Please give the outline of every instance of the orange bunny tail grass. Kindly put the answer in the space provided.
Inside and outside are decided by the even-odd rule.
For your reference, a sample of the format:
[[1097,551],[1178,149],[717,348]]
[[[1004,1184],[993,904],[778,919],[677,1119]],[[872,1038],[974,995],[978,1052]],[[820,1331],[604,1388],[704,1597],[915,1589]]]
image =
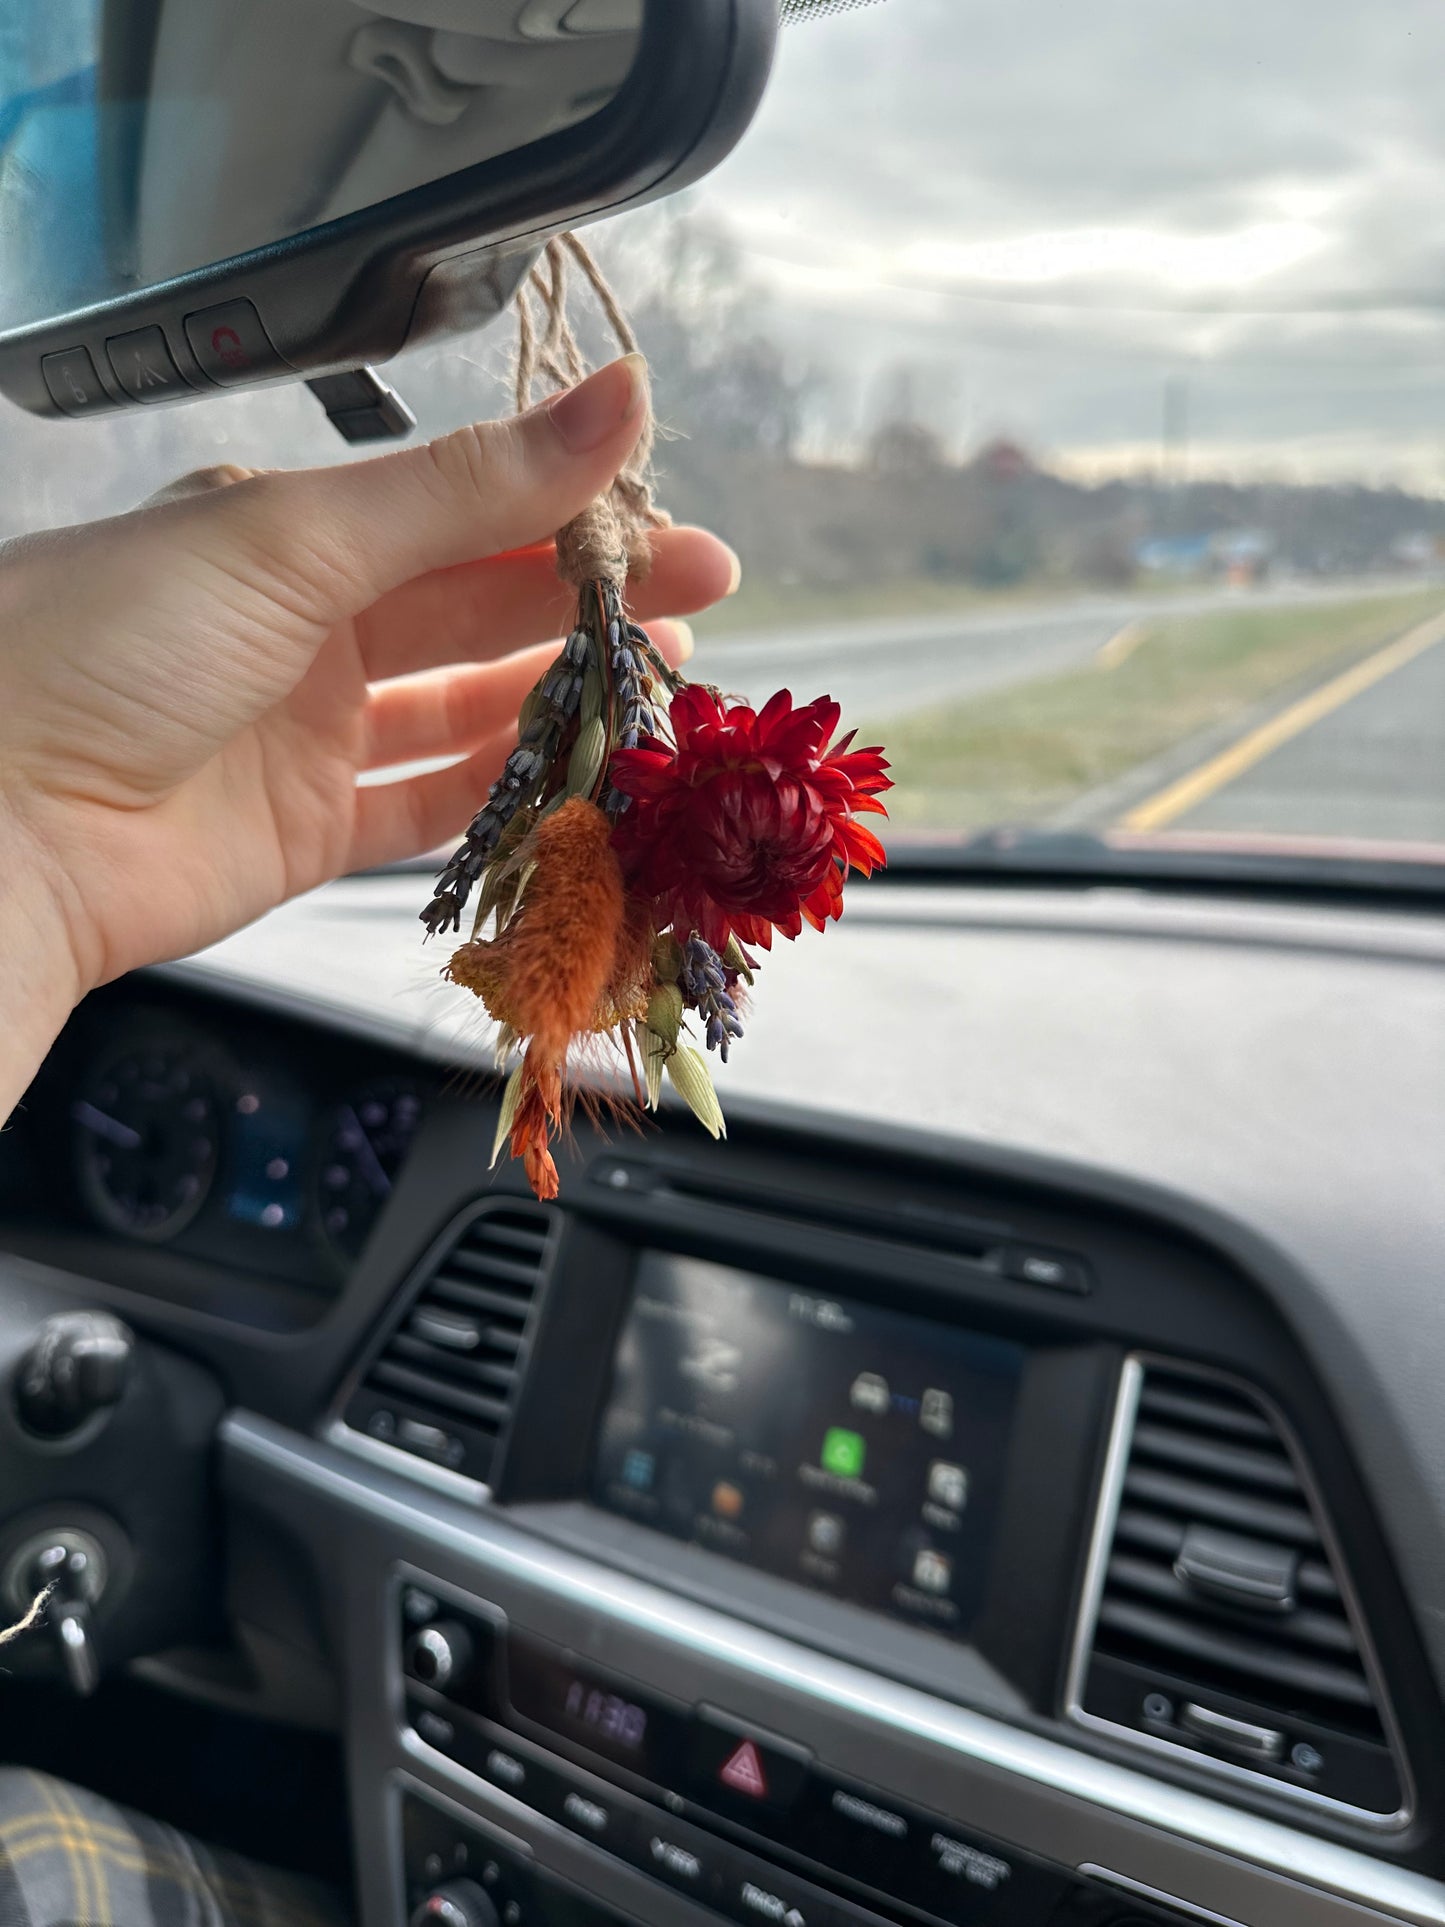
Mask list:
[[559,1066],[536,1062],[536,1045],[530,1048],[519,1072],[521,1092],[510,1132],[511,1156],[521,1159],[528,1182],[539,1200],[547,1201],[557,1198],[560,1178],[550,1148],[551,1137],[563,1128],[563,1089]]
[[624,921],[624,899],[620,868],[611,847],[609,819],[593,803],[574,797],[537,823],[518,854],[518,863],[532,868],[520,910],[499,939],[465,944],[454,954],[444,974],[482,999],[490,1015],[523,1038],[536,1039],[549,1060],[561,1065],[573,1035],[590,1031],[615,968]]
[[629,928],[620,869],[611,846],[609,821],[596,804],[574,797],[536,822],[515,858],[526,877],[520,908],[498,938],[464,944],[447,965],[446,975],[481,998],[491,1016],[526,1044],[524,1060],[510,1083],[499,1142],[508,1138],[538,1198],[556,1197],[559,1178],[549,1145],[565,1128],[568,1098],[563,1079],[572,1042],[614,1025],[620,974],[625,980],[639,943]]

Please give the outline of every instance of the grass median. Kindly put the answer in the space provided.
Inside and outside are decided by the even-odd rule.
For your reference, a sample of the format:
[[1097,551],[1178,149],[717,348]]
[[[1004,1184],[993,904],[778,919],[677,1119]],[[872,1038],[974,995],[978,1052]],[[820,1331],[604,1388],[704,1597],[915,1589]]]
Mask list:
[[898,787],[889,799],[891,819],[900,827],[974,828],[999,822],[1042,822],[1169,751],[1237,720],[1245,728],[1260,705],[1310,686],[1445,607],[1445,594],[1437,587],[1321,606],[1238,608],[1154,619],[1082,668],[865,728],[859,740],[885,741]]
[[1063,586],[1033,582],[1009,588],[989,589],[927,578],[889,580],[833,589],[810,583],[784,583],[749,576],[745,569],[742,583],[735,596],[692,619],[700,639],[719,640],[880,618],[968,617],[997,608],[1045,606],[1066,592]]

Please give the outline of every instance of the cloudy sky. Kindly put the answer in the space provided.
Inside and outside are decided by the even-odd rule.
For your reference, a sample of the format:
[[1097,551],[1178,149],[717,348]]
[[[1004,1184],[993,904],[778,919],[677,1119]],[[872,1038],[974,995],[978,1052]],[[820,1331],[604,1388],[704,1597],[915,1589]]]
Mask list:
[[773,86],[757,124],[699,196],[731,225],[789,335],[846,368],[852,405],[865,417],[899,364],[912,364],[944,431],[957,442],[1008,429],[1080,467],[1113,468],[1156,458],[1166,381],[1184,398],[1194,467],[1397,480],[1445,492],[1445,30],[1439,0],[1074,0],[888,0],[886,4],[786,30]]
[[[734,235],[775,330],[834,374],[816,442],[833,452],[858,443],[906,376],[917,406],[960,453],[1003,431],[1063,468],[1094,475],[1158,464],[1166,386],[1187,414],[1189,473],[1392,482],[1445,495],[1445,9],[1438,0],[891,0],[784,30],[775,78],[759,117],[731,158],[691,197]],[[0,468],[26,482],[0,501],[0,535],[124,506],[183,469],[219,459],[264,464],[345,456],[303,390],[283,386],[177,410],[131,411],[79,430],[2,412]],[[499,404],[510,329],[424,351],[432,379],[395,365],[430,433]],[[642,236],[655,210],[623,218]]]

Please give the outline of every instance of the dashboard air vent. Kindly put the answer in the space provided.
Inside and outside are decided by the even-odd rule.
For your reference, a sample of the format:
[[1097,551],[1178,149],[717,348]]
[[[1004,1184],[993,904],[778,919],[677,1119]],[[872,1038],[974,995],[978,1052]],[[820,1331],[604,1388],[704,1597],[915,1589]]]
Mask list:
[[1366,1645],[1321,1510],[1282,1423],[1257,1396],[1235,1383],[1135,1362],[1128,1369],[1121,1420],[1096,1546],[1071,1695],[1073,1714],[1084,1723],[1130,1733],[1352,1808],[1389,1816],[1401,1808],[1402,1790]]
[[546,1270],[554,1218],[545,1208],[510,1202],[482,1207],[436,1260],[371,1361],[344,1409],[349,1428],[482,1482],[489,1480],[510,1415],[524,1362],[533,1308]]

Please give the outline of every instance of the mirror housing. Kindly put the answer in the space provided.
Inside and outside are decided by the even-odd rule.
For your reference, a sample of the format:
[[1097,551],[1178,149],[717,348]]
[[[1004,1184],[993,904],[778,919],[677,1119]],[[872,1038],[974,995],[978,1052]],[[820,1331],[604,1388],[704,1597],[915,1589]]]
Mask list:
[[200,398],[252,383],[299,378],[310,381],[342,434],[358,442],[407,432],[413,419],[368,368],[419,342],[480,327],[503,311],[550,235],[678,190],[700,178],[733,147],[756,111],[771,64],[778,17],[777,0],[644,0],[633,64],[608,104],[573,125],[336,219],[152,285],[0,332],[0,392],[32,413],[63,418]]

